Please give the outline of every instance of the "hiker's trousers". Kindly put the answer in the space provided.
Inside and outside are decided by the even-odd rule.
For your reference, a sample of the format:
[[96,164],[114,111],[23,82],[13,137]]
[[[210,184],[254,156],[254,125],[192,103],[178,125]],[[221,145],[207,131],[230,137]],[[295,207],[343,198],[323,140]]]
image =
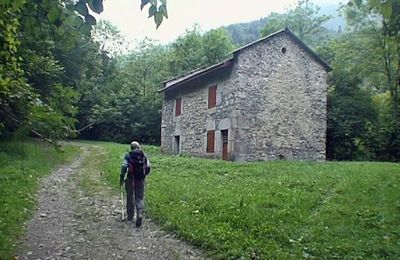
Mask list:
[[132,220],[134,215],[135,210],[136,208],[137,216],[141,217],[143,216],[144,204],[144,197],[145,179],[135,179],[127,178],[125,181],[125,186],[127,202],[126,203],[128,219]]

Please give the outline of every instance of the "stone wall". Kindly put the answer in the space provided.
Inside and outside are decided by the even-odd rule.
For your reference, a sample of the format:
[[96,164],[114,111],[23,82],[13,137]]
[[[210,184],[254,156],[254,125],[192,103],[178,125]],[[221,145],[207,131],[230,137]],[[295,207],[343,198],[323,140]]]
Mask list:
[[237,76],[234,84],[239,92],[244,94],[237,101],[238,121],[235,150],[236,160],[264,160],[285,158],[291,159],[325,160],[326,122],[326,87],[327,73],[323,66],[315,61],[309,54],[286,34],[281,34],[266,41],[252,46],[243,50],[239,53],[236,71]]
[[[236,54],[234,65],[229,72],[209,74],[206,79],[192,81],[188,84],[167,92],[164,97],[161,138],[161,145],[163,150],[170,153],[175,153],[174,144],[175,135],[180,137],[180,153],[216,158],[221,158],[222,154],[221,130],[228,130],[228,147],[231,160],[246,161],[280,159],[292,159],[321,160],[325,159],[326,124],[326,85],[327,73],[323,66],[319,63],[287,34],[283,33],[243,49]],[[208,109],[208,87],[217,83],[217,108]],[[215,154],[206,154],[207,130],[215,130]],[[182,116],[175,117],[175,100],[178,96],[182,98]]]
[[[235,96],[230,84],[229,74],[230,76],[230,70],[222,73],[210,76],[203,80],[199,80],[193,81],[176,91],[172,91],[168,93],[164,93],[164,102],[162,114],[161,139],[161,146],[163,151],[170,153],[177,153],[174,142],[177,135],[180,139],[180,153],[212,158],[221,158],[222,154],[222,149],[221,130],[231,129],[234,125],[235,117],[235,111],[231,109],[235,101]],[[208,87],[217,84],[217,98],[216,107],[208,109]],[[215,153],[206,153],[207,135],[207,130],[215,130]],[[181,97],[182,107],[182,112],[180,116],[175,116],[175,99]],[[229,146],[231,150],[234,146],[233,139],[233,132],[229,130]]]

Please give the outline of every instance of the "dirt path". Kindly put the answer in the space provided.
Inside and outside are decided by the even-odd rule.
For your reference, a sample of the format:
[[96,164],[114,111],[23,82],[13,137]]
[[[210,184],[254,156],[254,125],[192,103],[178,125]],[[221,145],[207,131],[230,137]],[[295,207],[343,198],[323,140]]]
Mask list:
[[[94,146],[86,145],[81,147],[82,153],[69,165],[63,166],[42,181],[39,196],[39,203],[37,211],[27,226],[27,230],[23,248],[17,259],[165,259],[203,259],[200,253],[186,244],[161,231],[150,219],[145,217],[143,225],[140,229],[135,228],[134,223],[121,221],[120,202],[117,196],[101,184],[101,176],[95,166],[96,160],[90,151]],[[97,154],[101,148],[96,147]]]

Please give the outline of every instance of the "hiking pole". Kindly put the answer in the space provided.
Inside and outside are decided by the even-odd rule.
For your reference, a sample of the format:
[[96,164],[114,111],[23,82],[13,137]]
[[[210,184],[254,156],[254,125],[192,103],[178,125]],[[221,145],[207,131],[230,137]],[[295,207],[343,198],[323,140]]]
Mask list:
[[124,185],[121,185],[120,193],[121,201],[121,207],[122,221],[124,220],[124,202],[123,189]]

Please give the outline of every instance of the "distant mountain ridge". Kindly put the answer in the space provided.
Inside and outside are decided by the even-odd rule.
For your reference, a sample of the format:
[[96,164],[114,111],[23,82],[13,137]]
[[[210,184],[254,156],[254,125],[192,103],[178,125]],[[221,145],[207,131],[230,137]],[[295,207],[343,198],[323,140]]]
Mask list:
[[[268,17],[264,17],[257,20],[252,21],[244,23],[237,23],[222,27],[229,33],[234,43],[239,47],[249,43],[258,39],[261,37],[261,31],[263,27],[267,24]],[[320,14],[332,16],[330,20],[326,22],[324,26],[326,29],[336,31],[340,29],[345,27],[345,19],[339,16],[338,10],[340,6],[339,2],[335,4],[329,3],[320,5]]]

